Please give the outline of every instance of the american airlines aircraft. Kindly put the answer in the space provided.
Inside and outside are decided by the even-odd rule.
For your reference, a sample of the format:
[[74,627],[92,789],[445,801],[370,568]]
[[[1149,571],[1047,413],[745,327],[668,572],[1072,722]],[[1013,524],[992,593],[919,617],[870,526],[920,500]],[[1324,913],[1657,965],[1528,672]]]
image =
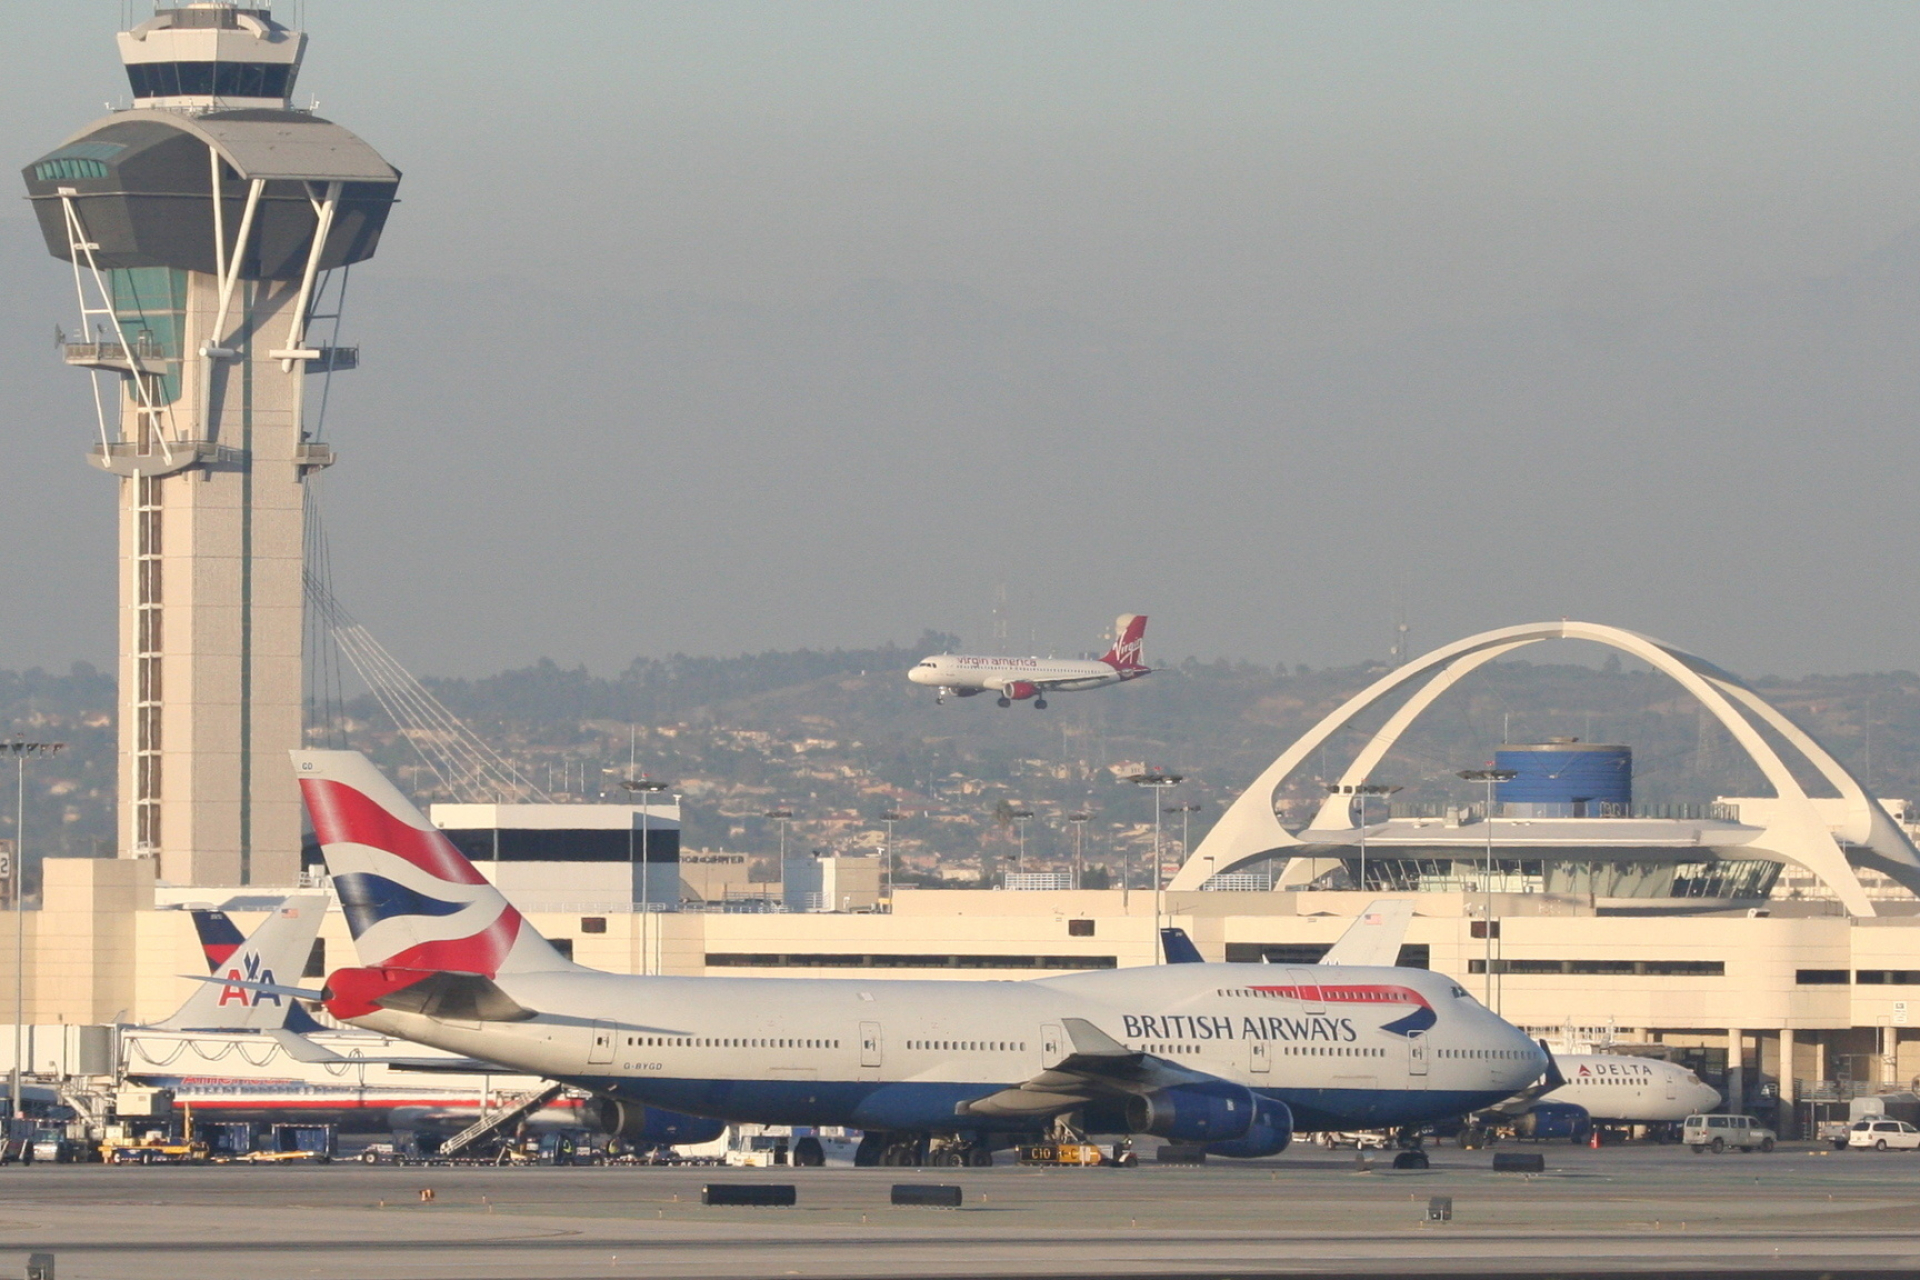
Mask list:
[[997,705],[1008,708],[1016,700],[1032,699],[1036,709],[1047,708],[1047,693],[1090,690],[1139,678],[1152,671],[1142,660],[1147,616],[1130,614],[1117,617],[1115,628],[1116,640],[1108,652],[1098,660],[1075,660],[944,654],[925,658],[907,672],[910,682],[937,687],[937,703],[950,694],[967,698],[988,691],[998,692]]
[[651,1106],[737,1122],[853,1126],[866,1132],[856,1163],[991,1163],[992,1152],[1073,1117],[1081,1132],[1149,1134],[1203,1145],[1216,1155],[1258,1157],[1284,1151],[1295,1130],[1414,1125],[1491,1106],[1542,1076],[1547,1053],[1442,974],[1396,967],[1285,968],[1201,963],[1090,972],[1022,982],[631,976],[592,971],[561,956],[365,758],[357,752],[293,751],[296,775],[363,966],[335,971],[318,995],[338,1020],[593,1090],[604,1125],[615,1133]]
[[[362,1031],[329,1031],[280,988],[276,975],[299,975],[329,904],[326,894],[289,896],[245,939],[224,912],[197,909],[192,913],[211,975],[172,1016],[150,1027],[122,1027],[123,1072],[129,1080],[169,1089],[202,1120],[333,1122],[351,1133],[408,1130],[451,1135],[474,1121],[492,1098],[542,1095],[548,1081],[441,1054],[425,1057],[411,1043]],[[642,1146],[706,1142],[722,1136],[724,1124],[650,1108],[629,1125],[628,1140]],[[528,1128],[578,1125],[582,1106],[572,1097],[557,1097],[525,1117]]]

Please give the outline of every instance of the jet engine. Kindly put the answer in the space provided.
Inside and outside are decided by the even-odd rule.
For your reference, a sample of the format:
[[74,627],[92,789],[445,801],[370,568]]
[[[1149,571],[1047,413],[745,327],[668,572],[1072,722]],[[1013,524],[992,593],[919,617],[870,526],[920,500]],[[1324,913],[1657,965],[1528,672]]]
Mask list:
[[604,1096],[593,1096],[582,1105],[582,1116],[586,1125],[605,1135],[639,1145],[655,1146],[712,1142],[721,1137],[726,1129],[725,1122],[650,1108],[638,1103]]
[[[1126,1117],[1130,1131],[1168,1138],[1178,1141],[1203,1143],[1226,1142],[1247,1137],[1256,1121],[1256,1099],[1249,1088],[1225,1081],[1182,1085],[1131,1097],[1126,1103]],[[1291,1118],[1289,1113],[1287,1129],[1290,1134]]]
[[1233,1140],[1208,1143],[1205,1148],[1209,1154],[1233,1158],[1258,1158],[1280,1154],[1290,1145],[1294,1123],[1290,1109],[1283,1102],[1255,1096],[1254,1122],[1243,1136]]
[[1017,680],[1006,683],[1002,689],[1003,696],[1013,700],[1022,700],[1035,697],[1040,691],[1039,686],[1031,682]]

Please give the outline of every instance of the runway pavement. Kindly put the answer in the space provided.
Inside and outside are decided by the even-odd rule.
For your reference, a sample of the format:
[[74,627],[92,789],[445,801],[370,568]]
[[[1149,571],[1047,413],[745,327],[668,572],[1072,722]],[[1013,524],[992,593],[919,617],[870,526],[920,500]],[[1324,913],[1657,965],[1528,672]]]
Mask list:
[[[1437,1150],[1430,1171],[1355,1170],[1353,1154],[1299,1148],[1276,1160],[1123,1170],[933,1169],[726,1170],[641,1168],[521,1169],[17,1166],[0,1169],[0,1278],[23,1275],[29,1252],[54,1252],[60,1280],[259,1280],[277,1276],[420,1280],[573,1277],[991,1277],[1093,1275],[1225,1277],[1353,1273],[1596,1276],[1642,1273],[1702,1275],[1761,1270],[1835,1277],[1920,1271],[1920,1153],[1845,1154],[1803,1147],[1767,1155],[1696,1156],[1678,1147],[1588,1149],[1542,1144],[1549,1171],[1542,1177],[1492,1173],[1490,1153]],[[699,1204],[703,1183],[791,1181],[800,1197],[796,1208],[711,1208]],[[889,1189],[896,1181],[959,1184],[966,1200],[961,1210],[889,1208]],[[1451,1222],[1425,1221],[1431,1196],[1453,1197]]]

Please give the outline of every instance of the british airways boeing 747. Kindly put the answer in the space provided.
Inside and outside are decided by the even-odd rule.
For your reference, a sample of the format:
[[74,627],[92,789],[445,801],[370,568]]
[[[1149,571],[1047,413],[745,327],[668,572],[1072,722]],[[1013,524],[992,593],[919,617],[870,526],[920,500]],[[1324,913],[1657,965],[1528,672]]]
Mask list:
[[1404,968],[1186,964],[1090,972],[1021,982],[627,976],[590,970],[562,957],[360,753],[297,750],[294,767],[362,965],[333,972],[322,995],[329,1013],[346,1022],[593,1090],[610,1128],[650,1106],[743,1123],[852,1126],[866,1133],[858,1163],[989,1163],[993,1150],[1044,1133],[1060,1118],[1086,1133],[1159,1135],[1232,1157],[1278,1154],[1296,1131],[1414,1125],[1491,1106],[1542,1077],[1546,1052],[1443,974]]

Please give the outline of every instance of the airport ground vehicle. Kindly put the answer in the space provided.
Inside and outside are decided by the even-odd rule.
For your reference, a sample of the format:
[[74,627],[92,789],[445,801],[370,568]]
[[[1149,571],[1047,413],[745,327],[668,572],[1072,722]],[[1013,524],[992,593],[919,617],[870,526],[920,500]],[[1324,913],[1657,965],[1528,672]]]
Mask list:
[[1777,1135],[1748,1116],[1727,1114],[1699,1114],[1686,1117],[1681,1140],[1697,1154],[1713,1153],[1719,1154],[1730,1148],[1746,1152],[1772,1152],[1777,1142]]
[[[1092,1143],[1050,1142],[1020,1147],[1018,1158],[1020,1164],[1059,1167],[1085,1167],[1101,1165],[1106,1161],[1100,1148]],[[981,1164],[991,1164],[990,1157]]]
[[1881,1119],[1857,1121],[1851,1127],[1843,1144],[1843,1149],[1860,1150],[1920,1150],[1920,1128],[1903,1121]]
[[102,1160],[111,1164],[203,1164],[210,1160],[210,1151],[206,1142],[190,1137],[178,1138],[155,1132],[136,1137],[124,1138],[108,1138],[101,1143],[99,1148]]
[[1326,1149],[1351,1148],[1357,1150],[1384,1150],[1394,1145],[1393,1135],[1385,1131],[1327,1131],[1316,1135],[1315,1142]]

